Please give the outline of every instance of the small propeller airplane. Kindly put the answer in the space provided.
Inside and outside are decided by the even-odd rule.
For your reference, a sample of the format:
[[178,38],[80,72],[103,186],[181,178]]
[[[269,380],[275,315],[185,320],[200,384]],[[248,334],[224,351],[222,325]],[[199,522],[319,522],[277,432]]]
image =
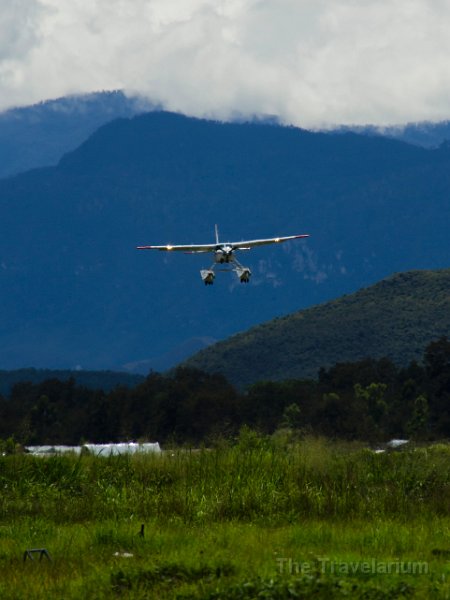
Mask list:
[[254,247],[276,243],[280,243],[296,239],[305,238],[309,237],[309,234],[305,234],[282,237],[235,242],[228,242],[224,243],[219,241],[218,227],[215,224],[215,243],[210,244],[190,245],[169,245],[157,246],[153,245],[143,246],[138,246],[137,249],[142,250],[177,251],[182,251],[188,254],[205,253],[212,252],[214,255],[214,261],[209,269],[203,269],[199,272],[205,285],[212,285],[215,278],[215,274],[214,270],[217,264],[229,264],[231,268],[221,270],[234,271],[237,275],[241,283],[248,283],[251,276],[251,272],[250,268],[243,266],[237,259],[234,254],[238,250],[243,251],[250,250]]

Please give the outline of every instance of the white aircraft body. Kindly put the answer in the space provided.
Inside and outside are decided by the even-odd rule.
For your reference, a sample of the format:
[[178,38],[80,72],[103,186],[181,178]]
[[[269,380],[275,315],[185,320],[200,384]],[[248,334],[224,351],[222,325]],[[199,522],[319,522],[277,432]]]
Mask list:
[[241,283],[248,283],[251,275],[251,270],[240,263],[235,256],[236,251],[250,250],[254,247],[271,244],[284,242],[296,239],[309,237],[309,234],[305,234],[282,237],[235,242],[228,242],[224,243],[219,241],[218,228],[216,224],[215,229],[216,242],[211,244],[169,245],[157,246],[153,245],[143,246],[138,246],[137,249],[142,250],[177,251],[182,251],[189,254],[213,252],[214,257],[214,261],[209,269],[203,269],[200,271],[201,277],[205,285],[212,285],[215,278],[215,274],[214,270],[217,264],[226,264],[231,266],[230,270],[236,273]]

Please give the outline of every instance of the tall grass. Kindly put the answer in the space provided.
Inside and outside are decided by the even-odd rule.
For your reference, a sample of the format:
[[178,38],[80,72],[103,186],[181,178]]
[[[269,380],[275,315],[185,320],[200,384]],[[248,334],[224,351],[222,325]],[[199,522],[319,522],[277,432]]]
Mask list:
[[[281,436],[269,438],[244,429],[236,445],[221,443],[212,449],[175,449],[161,454],[105,457],[65,455],[45,458],[19,454],[0,457],[0,598],[14,599],[145,598],[249,599],[254,598],[441,598],[450,597],[450,480],[450,448],[445,444],[377,455],[357,444],[340,444],[316,437],[293,443]],[[321,572],[315,567],[323,556],[339,562],[376,558],[382,560],[426,560],[431,572],[420,577],[372,574],[349,576]],[[311,573],[279,573],[277,560],[284,557],[314,565]],[[53,561],[22,561],[25,549],[46,547]],[[145,524],[144,536],[139,535],[141,524]]]
[[47,458],[19,455],[0,457],[0,522],[9,522],[17,518],[38,516],[49,518],[57,524],[99,520],[136,518],[163,522],[208,523],[233,520],[283,524],[303,519],[334,519],[345,520],[380,518],[404,520],[450,515],[450,448],[445,445],[433,448],[414,448],[400,452],[376,454],[366,449],[331,443],[323,439],[308,439],[289,447],[247,431],[236,445],[194,451],[186,449],[165,452],[161,455],[146,455],[99,457],[87,456],[56,456]]

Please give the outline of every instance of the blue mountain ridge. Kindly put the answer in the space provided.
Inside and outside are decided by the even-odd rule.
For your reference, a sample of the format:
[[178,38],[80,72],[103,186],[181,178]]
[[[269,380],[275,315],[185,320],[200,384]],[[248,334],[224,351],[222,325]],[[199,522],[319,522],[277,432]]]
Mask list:
[[[0,112],[0,177],[7,177],[27,170],[56,164],[64,154],[76,148],[99,127],[117,118],[127,118],[149,111],[162,109],[161,105],[143,97],[126,95],[122,90],[115,90],[72,95],[44,101],[33,105],[14,108]],[[333,129],[333,133],[345,133],[352,132],[370,136],[383,136],[430,148],[435,148],[450,140],[450,120],[440,122],[422,122],[382,127],[372,125],[360,126],[340,126]],[[234,122],[253,122],[280,125],[279,119],[272,115],[255,115],[246,117],[235,115]]]
[[0,177],[5,177],[34,168],[57,164],[63,154],[76,148],[101,125],[120,117],[128,117],[154,109],[157,105],[138,97],[127,97],[122,91],[112,91],[69,96],[45,101],[29,106],[14,108],[0,113]]
[[[226,124],[157,111],[140,116],[116,120],[100,128],[74,151],[65,155],[55,167],[40,168],[0,181],[0,368],[7,369],[32,366],[38,368],[130,369],[147,371],[165,355],[183,359],[173,348],[197,347],[201,340],[219,340],[260,322],[348,293],[400,270],[444,268],[449,265],[450,247],[448,239],[450,175],[450,151],[444,146],[433,151],[390,139],[353,134],[313,133],[290,127],[253,123]],[[204,288],[198,270],[212,262],[209,256],[137,252],[136,245],[155,243],[204,243],[214,240],[214,224],[218,222],[222,239],[236,240],[308,232],[312,238],[279,246],[256,249],[240,257],[253,271],[252,283],[243,287],[231,273],[218,274],[214,287]]]

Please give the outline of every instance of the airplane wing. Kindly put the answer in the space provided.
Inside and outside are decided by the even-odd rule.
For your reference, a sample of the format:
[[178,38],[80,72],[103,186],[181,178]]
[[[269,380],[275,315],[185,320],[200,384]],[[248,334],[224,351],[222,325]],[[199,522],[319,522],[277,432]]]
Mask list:
[[172,245],[168,245],[158,246],[151,245],[145,246],[138,246],[137,249],[146,250],[172,251],[181,251],[191,253],[211,252],[215,250],[217,246],[216,244],[194,245]]
[[296,239],[309,237],[309,234],[302,234],[300,235],[254,240],[231,243],[220,243],[196,245],[195,244],[187,245],[156,245],[138,246],[137,249],[146,250],[173,251],[182,251],[188,253],[195,253],[212,252],[223,246],[229,246],[234,250],[247,250],[257,246],[283,242]]
[[276,243],[280,243],[296,239],[305,238],[309,237],[309,234],[302,234],[298,235],[272,238],[255,240],[245,241],[230,244],[234,250],[242,249],[240,250],[249,249],[259,246],[264,245]]

